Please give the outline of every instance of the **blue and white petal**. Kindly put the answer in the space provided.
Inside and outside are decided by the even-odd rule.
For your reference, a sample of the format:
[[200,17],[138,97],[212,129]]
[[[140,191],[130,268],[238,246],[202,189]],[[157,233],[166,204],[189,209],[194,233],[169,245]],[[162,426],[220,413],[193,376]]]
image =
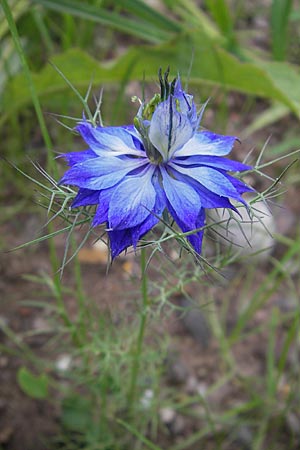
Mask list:
[[81,134],[85,141],[94,152],[99,155],[103,155],[103,152],[110,152],[114,155],[127,155],[144,156],[145,152],[136,147],[131,132],[125,127],[93,127],[89,122],[83,122],[78,124],[76,128]]
[[174,155],[175,158],[181,157],[207,155],[222,156],[226,155],[230,153],[237,138],[233,136],[227,136],[215,134],[208,131],[204,131],[195,133],[193,137],[187,142],[185,144],[182,148],[178,149]]
[[60,155],[57,157],[60,158],[60,157],[64,158],[69,166],[72,166],[76,164],[81,163],[90,159],[96,158],[99,156],[94,152],[88,148],[87,150],[78,152],[71,152]]
[[216,156],[202,155],[197,156],[192,156],[180,158],[174,158],[171,164],[177,164],[180,166],[187,167],[199,166],[204,165],[213,168],[221,169],[226,171],[239,172],[249,170],[251,169],[251,166],[232,160],[221,157]]
[[161,167],[161,171],[163,183],[163,186],[168,203],[175,212],[177,216],[190,230],[195,228],[196,221],[202,206],[199,196],[193,187],[188,184],[178,180],[169,175],[165,168]]
[[174,164],[172,167],[176,167],[176,168],[180,173],[192,178],[199,183],[212,192],[220,196],[232,198],[239,201],[243,201],[237,189],[233,185],[230,180],[228,175],[212,168],[204,166],[196,167],[184,168]]
[[173,98],[171,96],[169,99],[159,104],[156,109],[152,117],[149,130],[149,139],[154,146],[160,153],[164,162],[166,162],[171,159],[174,152],[179,149],[192,138],[194,131],[189,119],[185,114],[179,113],[176,109],[176,104]]
[[108,227],[113,230],[118,229],[124,229],[136,226],[143,222],[149,215],[155,205],[156,197],[156,192],[151,182],[152,176],[155,170],[155,166],[148,166],[144,173],[133,177],[128,177],[115,188],[110,202],[108,214]]
[[89,189],[96,190],[106,189],[115,185],[125,177],[132,172],[140,169],[149,162],[144,158],[129,158],[123,159],[116,157],[97,157],[74,165],[71,169],[68,170],[60,181],[60,184],[67,184]]

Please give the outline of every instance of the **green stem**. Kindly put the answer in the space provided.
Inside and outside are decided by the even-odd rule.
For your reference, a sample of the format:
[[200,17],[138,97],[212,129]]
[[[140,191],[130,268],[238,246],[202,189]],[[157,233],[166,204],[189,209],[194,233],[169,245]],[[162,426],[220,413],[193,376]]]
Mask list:
[[[79,339],[84,341],[86,337],[86,311],[87,313],[86,304],[86,299],[83,286],[81,267],[78,255],[76,255],[74,259],[74,269],[76,288],[76,294],[78,306],[78,319],[77,323]],[[77,251],[76,245],[76,241],[72,233],[71,238],[72,251],[75,252]]]
[[136,393],[138,375],[139,373],[141,356],[145,332],[147,322],[149,301],[148,296],[147,278],[146,271],[146,252],[145,248],[142,248],[140,261],[142,278],[141,283],[142,304],[142,308],[140,316],[140,321],[138,334],[131,371],[131,379],[129,392],[128,397],[128,401],[129,409],[132,415],[134,408]]
[[18,53],[30,93],[32,101],[37,117],[38,121],[41,131],[47,150],[47,160],[48,170],[51,170],[54,175],[57,175],[57,168],[52,153],[52,145],[50,135],[49,135],[37,94],[31,74],[23,49],[21,43],[18,31],[12,14],[9,6],[6,0],[2,0],[2,5],[9,27],[17,52]]
[[[8,23],[11,34],[18,54],[20,59],[23,70],[31,96],[32,101],[36,114],[45,145],[47,149],[47,170],[57,177],[58,175],[56,163],[53,157],[52,150],[52,144],[43,115],[42,111],[29,66],[26,59],[21,43],[19,35],[11,10],[6,0],[2,0],[1,4]],[[49,239],[49,244],[50,258],[53,274],[55,289],[55,293],[58,305],[63,321],[69,328],[73,327],[72,323],[68,316],[63,300],[62,290],[59,273],[58,274],[59,262],[53,239]],[[55,231],[51,222],[48,226],[49,234]]]

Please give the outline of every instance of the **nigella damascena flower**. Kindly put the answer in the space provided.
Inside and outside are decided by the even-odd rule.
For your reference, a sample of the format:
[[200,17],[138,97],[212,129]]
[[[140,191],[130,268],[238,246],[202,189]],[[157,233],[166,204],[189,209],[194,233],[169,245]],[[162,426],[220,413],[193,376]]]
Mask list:
[[216,208],[226,208],[235,209],[229,199],[245,203],[240,194],[252,189],[228,173],[248,170],[249,166],[222,157],[232,150],[236,137],[215,134],[209,131],[198,131],[202,111],[198,115],[192,96],[185,93],[181,86],[179,77],[169,83],[167,72],[163,79],[160,73],[161,93],[156,95],[148,104],[142,103],[132,125],[117,127],[105,127],[95,126],[84,120],[76,126],[89,148],[81,152],[73,152],[63,155],[71,167],[65,174],[60,183],[77,186],[79,191],[71,207],[98,205],[91,225],[96,226],[105,223],[109,237],[112,259],[132,244],[135,248],[139,240],[158,223],[164,211],[168,211],[183,232],[196,231],[187,238],[197,253],[201,252],[203,230],[198,230],[205,225],[205,209]]

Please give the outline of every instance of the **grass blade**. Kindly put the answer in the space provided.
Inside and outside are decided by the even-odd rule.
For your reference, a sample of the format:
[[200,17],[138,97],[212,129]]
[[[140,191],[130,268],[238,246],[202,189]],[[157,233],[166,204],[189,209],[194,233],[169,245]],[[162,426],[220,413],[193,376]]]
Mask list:
[[145,22],[133,20],[115,13],[85,2],[81,2],[70,0],[35,0],[33,1],[45,7],[56,11],[70,14],[77,17],[99,23],[105,26],[111,27],[132,36],[135,36],[152,43],[160,43],[171,38],[172,37],[172,33],[163,30]]

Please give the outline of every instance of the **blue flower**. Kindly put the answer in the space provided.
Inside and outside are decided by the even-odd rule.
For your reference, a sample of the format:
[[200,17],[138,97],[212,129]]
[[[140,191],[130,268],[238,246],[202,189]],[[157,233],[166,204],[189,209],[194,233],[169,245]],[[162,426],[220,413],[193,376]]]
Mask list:
[[201,229],[205,224],[205,209],[216,208],[229,208],[235,210],[229,199],[245,203],[241,196],[244,192],[253,190],[227,172],[247,171],[250,166],[222,157],[229,154],[237,138],[215,134],[209,131],[198,131],[203,109],[198,115],[192,96],[185,93],[178,78],[169,83],[167,72],[163,79],[160,73],[161,93],[156,95],[148,104],[142,103],[132,125],[117,127],[105,127],[95,126],[84,120],[75,127],[89,147],[86,151],[63,154],[70,167],[59,183],[76,186],[80,189],[71,207],[98,205],[91,226],[97,226],[105,223],[109,238],[112,259],[131,245],[135,248],[139,240],[158,223],[164,211],[168,211],[183,232],[196,231],[187,238],[197,253],[201,252],[203,233]]

